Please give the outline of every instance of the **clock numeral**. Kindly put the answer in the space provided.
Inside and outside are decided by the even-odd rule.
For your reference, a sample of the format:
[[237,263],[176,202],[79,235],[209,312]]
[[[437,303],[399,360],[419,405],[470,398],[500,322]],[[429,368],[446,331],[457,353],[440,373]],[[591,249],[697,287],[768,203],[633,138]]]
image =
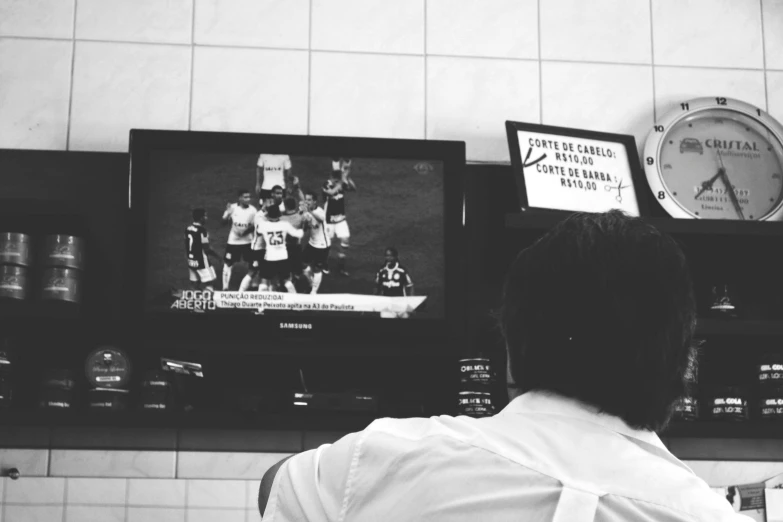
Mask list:
[[725,97],[716,97],[716,101],[718,105],[723,105],[723,106],[727,105],[727,101]]
[[647,157],[646,160],[647,165],[653,165],[654,163],[654,159],[651,157]]
[[657,132],[663,132],[664,130],[664,126],[660,125],[656,125],[655,127],[654,125],[654,131]]
[[681,103],[681,106],[682,110],[689,110],[689,103]]
[[658,199],[661,200],[665,199],[665,195],[664,191],[659,191],[657,195]]

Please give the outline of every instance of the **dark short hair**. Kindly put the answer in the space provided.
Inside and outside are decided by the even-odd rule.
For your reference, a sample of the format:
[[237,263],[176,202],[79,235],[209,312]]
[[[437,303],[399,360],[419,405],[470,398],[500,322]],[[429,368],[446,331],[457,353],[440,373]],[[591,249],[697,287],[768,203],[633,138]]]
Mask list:
[[280,218],[281,214],[279,207],[276,205],[272,205],[266,209],[267,217],[270,219],[275,219]]
[[192,210],[192,219],[197,222],[200,222],[205,218],[206,214],[206,210],[203,208],[197,208]]
[[283,187],[279,185],[274,185],[271,190],[271,192],[274,192],[278,190],[283,191]]
[[395,258],[399,258],[398,250],[394,247],[387,247],[384,253],[389,252],[393,253],[392,254]]
[[335,179],[343,177],[342,176],[342,171],[340,170],[332,170],[331,173],[331,177]]
[[239,189],[237,192],[237,197],[241,197],[246,194],[251,194],[251,191],[249,190],[243,189]]
[[317,201],[318,197],[317,193],[314,191],[310,189],[303,191],[303,194],[305,197],[309,195],[310,197],[311,195],[312,199]]
[[289,197],[284,199],[284,205],[287,211],[288,210],[295,210],[297,207],[297,203],[296,199],[292,197]]
[[599,214],[577,213],[562,221],[532,245],[521,252],[511,266],[504,287],[500,323],[507,344],[511,376],[522,393],[532,390],[550,391],[596,407],[602,412],[617,416],[634,428],[660,431],[668,423],[674,404],[687,390],[684,376],[691,355],[696,313],[692,282],[684,253],[673,239],[642,220],[615,210]]

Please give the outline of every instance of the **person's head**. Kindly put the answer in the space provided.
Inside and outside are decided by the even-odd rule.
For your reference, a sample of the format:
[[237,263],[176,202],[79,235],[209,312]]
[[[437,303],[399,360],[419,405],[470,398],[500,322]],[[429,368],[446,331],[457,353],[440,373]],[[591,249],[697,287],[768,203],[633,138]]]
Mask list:
[[205,224],[207,220],[206,210],[202,208],[197,208],[192,211],[192,218],[195,223]]
[[398,262],[399,257],[397,249],[394,247],[387,247],[385,251],[385,260],[387,266],[391,267]]
[[272,196],[265,198],[263,202],[263,207],[266,211],[267,210],[271,207],[279,205],[278,204],[273,196]]
[[238,198],[238,202],[241,207],[246,208],[250,205],[251,199],[251,192],[248,190],[240,189],[237,194]]
[[314,210],[318,205],[317,195],[314,191],[308,190],[304,192],[305,202],[308,210]]
[[277,221],[281,217],[281,213],[279,207],[275,205],[271,205],[273,206],[268,207],[266,211],[266,218],[270,221]]
[[289,198],[285,198],[284,203],[285,208],[287,212],[293,212],[297,210],[297,203],[296,199],[292,197],[287,197]]
[[275,201],[278,205],[283,202],[283,189],[280,185],[275,185],[272,189],[272,195]]
[[509,387],[522,393],[532,390],[549,391],[595,406],[602,412],[617,416],[634,428],[658,431],[668,423],[675,401],[686,392],[684,376],[689,361],[696,314],[691,279],[684,254],[674,240],[643,221],[615,210],[600,214],[577,213],[564,220],[532,245],[521,252],[511,266],[505,282],[500,322],[507,346]]
[[337,169],[339,170],[332,170],[330,178],[335,181],[340,181],[342,178],[342,170]]

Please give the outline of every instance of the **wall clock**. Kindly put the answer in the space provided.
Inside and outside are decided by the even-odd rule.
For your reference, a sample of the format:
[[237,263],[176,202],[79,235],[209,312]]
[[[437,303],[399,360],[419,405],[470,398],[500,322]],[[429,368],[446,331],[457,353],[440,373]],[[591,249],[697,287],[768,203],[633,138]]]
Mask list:
[[747,103],[724,97],[697,98],[685,102],[659,120],[647,137],[644,152],[645,173],[653,195],[667,213],[676,218],[782,221],[783,217],[783,126],[764,111]]

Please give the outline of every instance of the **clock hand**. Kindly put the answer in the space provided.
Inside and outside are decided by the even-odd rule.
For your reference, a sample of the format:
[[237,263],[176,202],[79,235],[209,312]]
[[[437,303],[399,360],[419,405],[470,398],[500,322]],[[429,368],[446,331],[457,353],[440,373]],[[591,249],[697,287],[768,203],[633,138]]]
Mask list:
[[729,196],[734,207],[741,220],[745,220],[740,204],[728,177],[725,171],[726,170],[722,170],[723,174],[722,178],[726,187],[729,192]]
[[722,160],[722,155],[720,151],[720,149],[716,149],[716,151],[720,166],[721,169],[725,171],[725,167]]
[[710,189],[717,179],[723,175],[724,171],[722,167],[710,180],[703,182],[701,188],[697,194],[696,193],[695,200],[706,191]]

